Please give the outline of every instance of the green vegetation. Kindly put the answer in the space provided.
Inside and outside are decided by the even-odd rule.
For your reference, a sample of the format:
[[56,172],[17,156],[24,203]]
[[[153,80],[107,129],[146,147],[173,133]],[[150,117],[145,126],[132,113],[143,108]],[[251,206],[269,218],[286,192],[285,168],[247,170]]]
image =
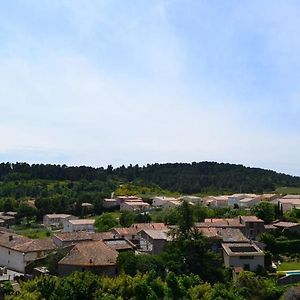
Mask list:
[[19,229],[13,228],[17,234],[23,235],[33,239],[44,238],[50,237],[53,233],[50,231],[44,228],[29,228]]
[[181,299],[192,300],[202,299],[207,300],[266,300],[270,299],[274,300],[278,300],[285,290],[275,286],[275,281],[257,278],[252,272],[242,272],[235,283],[229,281],[227,284],[215,283],[217,284],[204,283],[197,275],[176,275],[171,272],[164,277],[157,276],[154,270],[144,275],[140,274],[133,276],[123,274],[115,278],[100,277],[87,272],[74,273],[66,277],[59,278],[51,276],[41,277],[22,283],[19,295],[7,296],[6,299],[25,300],[55,299],[76,300],[88,299],[119,300],[125,299],[136,300],[177,300]]
[[275,192],[279,194],[300,194],[300,187],[280,187],[276,188]]
[[300,270],[300,262],[283,262],[279,265],[278,266],[278,271],[283,271],[296,270]]
[[103,214],[96,218],[95,221],[95,226],[98,232],[104,232],[109,230],[114,227],[115,227],[119,224],[117,220],[111,214],[107,213],[103,213]]

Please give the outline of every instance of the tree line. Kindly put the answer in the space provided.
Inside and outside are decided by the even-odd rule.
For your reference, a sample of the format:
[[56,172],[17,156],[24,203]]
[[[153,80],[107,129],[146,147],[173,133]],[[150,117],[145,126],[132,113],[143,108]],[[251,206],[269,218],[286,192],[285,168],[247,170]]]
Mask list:
[[177,163],[155,164],[147,164],[146,166],[132,165],[114,168],[110,165],[105,168],[102,167],[96,168],[85,166],[73,166],[46,164],[8,163],[0,163],[0,181],[7,181],[36,179],[82,181],[80,180],[95,181],[93,180],[102,181],[115,180],[123,182],[132,182],[140,185],[153,186],[157,185],[162,188],[171,191],[190,194],[197,193],[240,192],[252,192],[259,193],[273,191],[278,187],[284,186],[291,187],[300,187],[300,177],[292,176],[258,168],[252,168],[234,164],[210,162],[195,162],[191,163]]

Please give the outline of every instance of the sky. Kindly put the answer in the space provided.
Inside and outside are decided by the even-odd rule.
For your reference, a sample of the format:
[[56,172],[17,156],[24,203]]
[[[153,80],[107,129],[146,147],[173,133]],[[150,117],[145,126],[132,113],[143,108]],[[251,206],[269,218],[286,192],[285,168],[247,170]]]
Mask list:
[[2,0],[0,7],[0,161],[100,166],[176,162],[212,161],[236,163],[270,169],[300,176],[300,1],[294,0],[125,0]]

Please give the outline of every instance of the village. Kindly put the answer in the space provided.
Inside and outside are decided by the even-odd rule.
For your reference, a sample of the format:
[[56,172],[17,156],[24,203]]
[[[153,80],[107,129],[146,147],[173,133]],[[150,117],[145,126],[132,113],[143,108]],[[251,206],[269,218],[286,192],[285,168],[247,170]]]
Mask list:
[[[0,278],[1,282],[10,281],[17,286],[16,280],[30,278],[51,273],[60,276],[68,275],[75,271],[90,271],[96,274],[115,276],[119,274],[117,260],[119,253],[128,251],[138,255],[144,254],[151,255],[156,255],[162,252],[165,246],[173,240],[172,230],[177,226],[161,222],[152,222],[134,223],[127,227],[116,226],[104,232],[97,232],[94,217],[87,215],[82,218],[68,214],[48,214],[44,215],[42,224],[38,224],[41,228],[47,229],[49,234],[41,238],[31,238],[16,232],[16,223],[17,212],[1,212],[0,217]],[[283,213],[300,209],[300,195],[257,194],[235,194],[229,195],[200,197],[194,196],[183,196],[178,198],[159,196],[153,198],[151,204],[136,196],[118,196],[103,200],[103,207],[111,211],[116,211],[120,213],[130,212],[148,215],[155,211],[171,211],[181,206],[184,201],[193,207],[222,208],[238,209],[246,213],[234,217],[206,218],[201,222],[195,222],[193,226],[196,231],[200,233],[210,241],[212,251],[222,254],[224,267],[231,268],[233,277],[243,270],[256,271],[260,268],[274,269],[275,273],[279,262],[267,259],[265,249],[267,245],[260,238],[262,234],[278,232],[285,234],[300,235],[300,224],[296,222],[290,222],[278,219],[267,222],[250,213],[250,209],[261,203],[271,203]],[[279,284],[298,282],[300,278],[299,273],[286,270],[278,280]],[[45,262],[49,256],[55,255],[59,253],[59,259],[52,270],[47,269]],[[82,204],[87,210],[93,205],[89,203]],[[31,227],[38,225],[31,223]]]

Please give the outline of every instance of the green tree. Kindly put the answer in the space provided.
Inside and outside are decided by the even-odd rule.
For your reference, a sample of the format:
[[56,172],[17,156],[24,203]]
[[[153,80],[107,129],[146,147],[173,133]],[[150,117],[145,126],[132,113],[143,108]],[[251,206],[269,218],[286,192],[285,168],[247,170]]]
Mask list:
[[95,226],[98,232],[104,232],[109,230],[114,227],[118,225],[118,221],[109,213],[104,213],[95,219]]
[[37,209],[34,207],[22,202],[19,207],[17,212],[18,214],[18,218],[22,218],[25,217],[26,219],[27,224],[29,224],[29,219],[36,216],[37,214]]
[[272,222],[275,218],[275,205],[269,202],[263,201],[254,206],[253,210],[252,208],[252,213],[253,213],[259,218],[265,221],[267,224]]
[[121,226],[125,227],[129,227],[130,226],[134,223],[135,213],[128,211],[124,211],[123,213],[122,211],[119,221]]

